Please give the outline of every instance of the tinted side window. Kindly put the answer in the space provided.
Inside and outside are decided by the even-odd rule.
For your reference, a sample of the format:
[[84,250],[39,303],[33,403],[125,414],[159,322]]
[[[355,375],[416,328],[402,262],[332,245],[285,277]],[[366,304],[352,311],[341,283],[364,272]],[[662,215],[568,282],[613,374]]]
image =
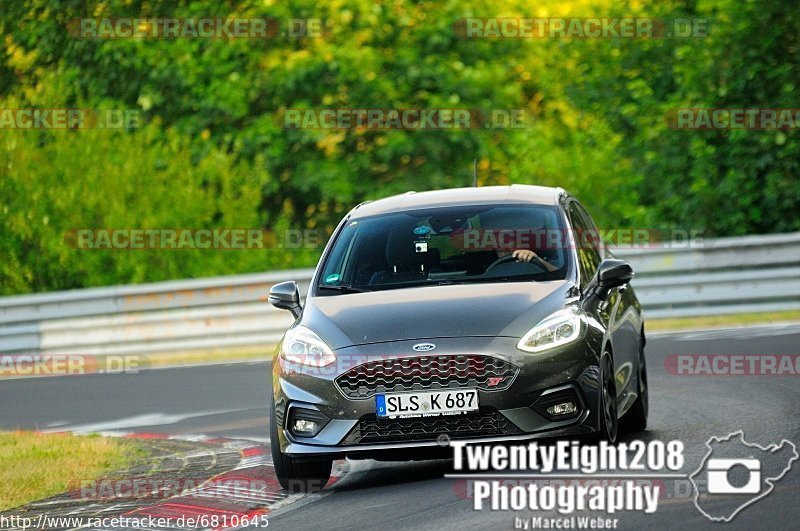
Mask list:
[[592,238],[590,238],[588,244],[590,248],[595,250],[598,252],[600,261],[605,258],[607,248],[605,243],[600,236],[600,232],[591,217],[583,206],[576,202],[577,208],[591,232]]
[[600,253],[598,249],[596,237],[596,231],[590,220],[583,214],[582,209],[577,203],[573,201],[568,205],[568,211],[573,230],[581,277],[581,287],[584,287],[591,279],[594,275],[601,260]]

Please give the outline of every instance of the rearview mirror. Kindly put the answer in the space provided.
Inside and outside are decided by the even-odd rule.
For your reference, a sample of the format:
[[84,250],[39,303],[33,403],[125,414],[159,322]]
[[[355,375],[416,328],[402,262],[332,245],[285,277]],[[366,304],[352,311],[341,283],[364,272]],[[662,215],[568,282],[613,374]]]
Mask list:
[[599,264],[596,276],[596,286],[593,292],[603,299],[607,296],[611,289],[622,286],[627,285],[634,276],[633,268],[626,261],[617,259],[606,259]]
[[302,308],[300,304],[300,296],[298,287],[295,281],[286,281],[274,285],[270,288],[268,301],[276,308],[288,310],[297,318],[300,316]]

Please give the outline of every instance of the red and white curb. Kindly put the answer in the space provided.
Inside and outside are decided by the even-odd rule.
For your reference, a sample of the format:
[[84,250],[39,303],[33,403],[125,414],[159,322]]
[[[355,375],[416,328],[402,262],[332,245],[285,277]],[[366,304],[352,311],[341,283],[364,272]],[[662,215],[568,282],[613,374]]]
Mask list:
[[[209,478],[199,485],[185,490],[176,495],[131,509],[130,505],[122,504],[106,506],[103,510],[104,515],[115,514],[122,517],[139,518],[167,518],[174,522],[187,520],[215,522],[221,525],[199,528],[214,529],[231,529],[241,527],[240,523],[251,522],[260,517],[267,517],[275,511],[285,512],[292,505],[302,500],[308,502],[326,495],[326,491],[345,474],[347,465],[342,462],[335,462],[330,481],[322,492],[315,494],[291,494],[281,489],[275,474],[268,444],[254,440],[215,437],[200,435],[170,435],[155,433],[135,433],[119,431],[98,432],[101,436],[143,439],[162,439],[200,443],[209,447],[208,452],[200,447],[194,457],[207,457],[214,453],[214,446],[228,453],[235,451],[239,453],[239,463],[233,468]],[[187,453],[184,458],[193,457]],[[46,501],[36,506],[42,507]],[[80,511],[70,511],[74,515]]]

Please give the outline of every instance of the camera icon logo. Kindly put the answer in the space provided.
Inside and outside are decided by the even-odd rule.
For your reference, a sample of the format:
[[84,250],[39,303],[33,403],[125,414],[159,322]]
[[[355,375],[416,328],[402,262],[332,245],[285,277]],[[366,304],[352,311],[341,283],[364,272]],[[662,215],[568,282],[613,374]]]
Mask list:
[[720,522],[730,522],[739,512],[762,499],[773,491],[777,482],[781,481],[800,457],[794,443],[786,439],[764,446],[746,441],[743,432],[740,430],[721,437],[717,436],[712,437],[705,443],[708,451],[696,470],[688,476],[694,488],[694,503],[698,510],[711,521]]
[[[758,494],[761,490],[761,462],[757,459],[748,459],[709,459],[707,463],[707,493],[712,494]],[[741,472],[748,475],[747,481],[742,484],[731,482],[731,474]]]

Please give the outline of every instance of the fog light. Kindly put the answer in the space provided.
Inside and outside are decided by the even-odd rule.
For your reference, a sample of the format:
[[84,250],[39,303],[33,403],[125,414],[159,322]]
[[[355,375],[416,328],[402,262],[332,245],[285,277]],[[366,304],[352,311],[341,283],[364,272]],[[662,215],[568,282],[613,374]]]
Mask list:
[[330,420],[328,417],[319,411],[297,407],[291,407],[289,413],[289,421],[287,425],[292,434],[299,437],[314,437],[327,425]]
[[294,421],[293,430],[294,432],[300,434],[312,434],[316,431],[318,426],[316,422],[309,420],[301,419],[297,419]]
[[570,385],[560,387],[545,391],[538,397],[530,407],[540,415],[546,419],[553,422],[564,422],[571,419],[576,419],[585,409],[584,403],[575,387]]
[[557,404],[551,406],[546,409],[547,413],[554,416],[571,414],[577,412],[577,407],[574,403],[570,401]]

